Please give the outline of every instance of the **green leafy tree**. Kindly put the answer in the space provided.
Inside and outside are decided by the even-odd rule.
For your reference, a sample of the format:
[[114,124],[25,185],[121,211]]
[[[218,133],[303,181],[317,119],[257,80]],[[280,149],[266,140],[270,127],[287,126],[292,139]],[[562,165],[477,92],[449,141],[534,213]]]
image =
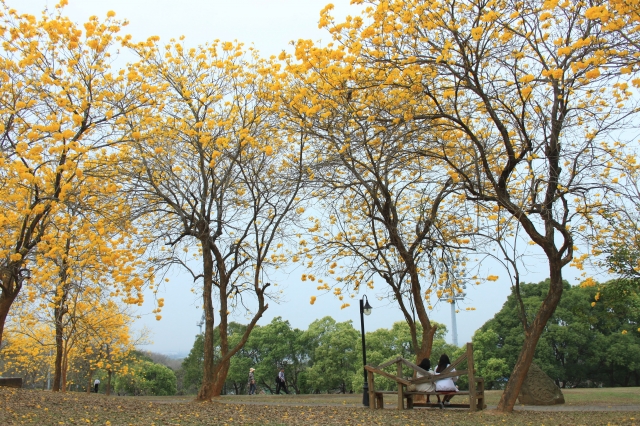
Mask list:
[[117,376],[115,383],[115,389],[118,394],[140,395],[153,396],[163,396],[174,395],[177,390],[177,382],[175,373],[169,368],[163,365],[155,363],[146,355],[140,352],[136,352],[129,363],[129,373]]
[[[640,320],[640,300],[637,292],[630,292],[623,298],[619,296],[620,287],[616,280],[597,286],[573,287],[565,282],[562,299],[542,334],[533,360],[561,386],[627,386],[639,383],[640,343],[638,324]],[[480,376],[484,377],[487,388],[501,388],[505,384],[509,372],[515,363],[524,337],[518,314],[517,299],[511,294],[501,310],[475,333],[473,339],[475,351],[474,358]],[[547,291],[548,280],[537,284],[522,284],[520,289],[526,315],[534,315]]]
[[344,393],[353,390],[352,383],[356,374],[360,373],[361,366],[359,345],[360,337],[358,332],[353,326],[351,321],[338,323],[329,316],[312,322],[306,332],[312,349],[310,363],[306,378],[308,386],[315,392],[328,391],[338,391]]
[[292,328],[289,322],[284,320],[280,317],[275,317],[269,324],[257,328],[252,334],[244,348],[251,363],[244,367],[245,382],[249,367],[254,367],[256,380],[259,385],[270,392],[274,392],[275,382],[275,377],[282,366],[286,369],[285,374],[287,384],[297,393],[305,393],[309,390],[300,384],[301,376],[306,368],[309,357],[308,338],[302,330]]
[[610,386],[640,386],[640,292],[637,286],[630,285],[629,280],[620,279],[610,281],[604,284],[582,289],[589,293],[593,313],[589,323],[590,329],[599,332],[604,336],[602,347],[603,358],[598,368],[592,375],[592,380]]
[[182,361],[183,381],[183,389],[185,393],[190,394],[198,393],[197,391],[200,387],[202,382],[203,372],[204,348],[204,334],[197,334],[193,346],[188,356]]
[[163,365],[150,362],[144,362],[142,368],[143,385],[142,390],[145,395],[166,396],[176,394],[176,377],[173,371],[169,368]]
[[499,389],[505,384],[505,379],[509,375],[510,369],[508,362],[504,358],[496,357],[495,348],[499,348],[499,340],[501,336],[491,328],[484,330],[479,330],[473,335],[474,351],[474,362],[478,374],[484,378],[486,389]]

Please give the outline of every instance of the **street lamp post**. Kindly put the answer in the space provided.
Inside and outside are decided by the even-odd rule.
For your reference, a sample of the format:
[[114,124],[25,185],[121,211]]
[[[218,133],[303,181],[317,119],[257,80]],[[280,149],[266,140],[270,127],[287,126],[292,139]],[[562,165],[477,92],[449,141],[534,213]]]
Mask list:
[[366,356],[365,338],[364,319],[364,315],[371,315],[372,308],[369,304],[368,299],[365,294],[361,300],[360,298],[359,304],[360,308],[361,330],[362,349],[363,359],[364,385],[363,386],[363,406],[369,407],[369,392],[367,376],[367,371],[364,367],[367,365]]

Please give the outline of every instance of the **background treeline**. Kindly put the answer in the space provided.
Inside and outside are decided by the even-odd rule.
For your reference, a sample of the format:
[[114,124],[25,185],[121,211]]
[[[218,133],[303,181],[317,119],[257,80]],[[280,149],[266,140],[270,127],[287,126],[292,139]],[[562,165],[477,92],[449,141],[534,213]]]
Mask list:
[[[591,387],[640,386],[640,339],[636,332],[640,323],[640,299],[636,285],[626,280],[615,280],[601,285],[585,286],[572,286],[565,282],[563,295],[558,308],[547,325],[533,360],[561,387]],[[291,328],[288,322],[276,317],[270,324],[256,329],[242,351],[232,359],[230,372],[225,387],[227,393],[246,393],[247,375],[250,367],[256,368],[257,387],[271,393],[275,385],[274,379],[280,366],[285,366],[288,384],[296,393],[361,392],[363,382],[359,333],[350,322],[337,323],[328,316],[312,323],[306,331]],[[515,363],[524,339],[524,334],[518,312],[516,299],[512,293],[498,313],[473,335],[474,357],[478,374],[484,378],[487,389],[503,389]],[[410,359],[416,359],[408,327],[405,322],[397,322],[389,329],[380,329],[366,334],[368,364],[377,365],[397,355]],[[184,379],[182,392],[195,393],[201,381],[202,338],[199,334],[190,355],[183,361]],[[521,294],[527,315],[534,315],[549,287],[548,280],[535,284],[521,284]],[[446,327],[439,323],[431,359],[434,366],[440,354],[447,353],[452,359],[462,354],[462,349],[445,343]],[[377,377],[377,386],[393,390],[394,383]],[[467,384],[460,381],[459,386],[463,389]],[[243,325],[234,324],[240,332]]]
[[[255,375],[259,392],[275,393],[275,378],[280,368],[284,367],[289,391],[296,393],[341,393],[360,392],[363,384],[362,356],[360,334],[354,327],[351,321],[337,322],[330,317],[325,317],[310,324],[308,329],[303,331],[290,326],[289,322],[276,317],[269,324],[256,328],[242,350],[231,359],[231,365],[225,386],[225,393],[246,394],[249,368],[256,368]],[[412,346],[408,326],[403,322],[397,322],[389,329],[380,329],[366,334],[368,364],[378,364],[399,354],[410,359],[415,358],[415,350]],[[184,377],[182,385],[184,393],[195,393],[202,382],[203,337],[199,334],[189,355],[183,362]],[[445,342],[446,327],[439,325],[439,331],[434,342],[434,349],[437,353],[446,352],[451,353],[457,348]],[[231,338],[235,339],[242,334],[243,325],[233,323]],[[383,381],[384,385],[392,386]]]
[[[254,367],[259,392],[275,393],[275,378],[280,368],[284,366],[289,393],[339,393],[360,392],[363,384],[360,332],[355,329],[351,321],[337,322],[330,317],[325,317],[310,324],[307,330],[292,328],[289,322],[277,316],[268,324],[257,327],[241,351],[231,358],[231,365],[224,387],[225,394],[246,394],[249,368]],[[130,351],[118,372],[112,378],[112,394],[123,395],[152,395],[197,394],[203,378],[204,336],[199,333],[189,354],[184,360],[174,359],[161,354],[136,350]],[[408,326],[403,322],[397,322],[389,329],[380,329],[367,333],[367,361],[371,364],[378,364],[399,354],[409,359],[415,358],[415,350],[412,346]],[[0,369],[7,376],[23,376],[24,387],[45,389],[51,385],[51,359],[30,366],[11,356],[0,358]],[[69,391],[88,391],[96,377],[101,380],[100,393],[107,391],[108,375],[105,369],[90,370],[90,365],[71,365]],[[447,330],[445,326],[438,324],[438,332],[434,341],[435,353],[456,353],[457,349],[444,341]],[[229,325],[231,343],[240,338],[247,326],[232,321]],[[214,352],[219,357],[219,336],[216,332]],[[383,386],[393,386],[383,379],[379,384]],[[86,377],[94,378],[89,382]]]
[[[533,360],[561,387],[591,387],[640,386],[640,339],[636,332],[640,323],[640,297],[636,286],[626,280],[615,280],[604,284],[589,286],[572,286],[565,282],[563,295],[558,308],[547,325]],[[297,393],[361,392],[363,382],[360,334],[350,322],[337,323],[330,316],[313,322],[305,332],[291,327],[289,322],[277,317],[269,324],[256,329],[241,352],[233,357],[225,388],[226,393],[243,394],[247,392],[247,377],[249,368],[254,367],[258,388],[266,392],[274,392],[275,377],[280,366],[285,366],[289,389]],[[477,330],[473,337],[475,363],[478,374],[484,378],[487,389],[503,389],[515,363],[524,339],[524,334],[518,312],[516,299],[512,293],[498,313]],[[390,328],[366,333],[367,358],[368,364],[377,365],[397,355],[414,360],[415,354],[408,327],[405,322],[397,322]],[[196,393],[201,381],[203,345],[202,335],[198,335],[190,354],[182,363],[183,379],[181,393]],[[527,315],[534,315],[549,287],[548,280],[535,284],[521,284],[521,293]],[[431,359],[434,366],[441,353],[447,353],[452,359],[460,355],[463,350],[445,342],[446,326],[438,324]],[[394,389],[394,384],[383,378],[376,378],[378,388]],[[244,326],[234,323],[234,336],[240,336]],[[459,386],[464,389],[467,383],[460,381]]]
[[[635,286],[624,280],[615,280],[601,285],[587,286],[572,286],[566,283],[561,302],[545,330],[533,360],[562,387],[627,386],[640,386],[640,338],[636,332],[640,322],[640,297]],[[340,393],[361,392],[363,383],[360,333],[351,322],[337,322],[329,316],[310,323],[307,330],[294,329],[288,321],[276,316],[269,324],[256,327],[242,350],[233,356],[223,391],[227,394],[247,394],[248,369],[254,367],[259,392],[271,393],[275,392],[275,378],[280,367],[284,367],[289,391],[295,393]],[[188,356],[182,361],[151,352],[131,351],[113,382],[114,392],[119,395],[155,395],[196,394],[203,380],[204,334],[198,334]],[[516,361],[524,336],[513,293],[498,313],[473,335],[475,367],[489,389],[502,389]],[[405,322],[395,322],[390,329],[381,328],[366,334],[368,364],[377,365],[397,355],[414,360],[416,351],[412,345],[409,328]],[[547,291],[548,280],[535,284],[521,284],[521,293],[526,312],[535,312]],[[28,370],[8,369],[9,373],[24,377],[26,386],[45,388],[47,384],[47,364],[43,363]],[[445,342],[447,327],[438,323],[431,360],[434,366],[440,354],[445,353],[455,359],[463,350]],[[247,325],[231,322],[229,326],[231,345],[243,335]],[[79,379],[69,390],[87,390],[82,378],[88,374],[80,365],[72,369]],[[102,380],[101,392],[106,392],[107,371],[98,369],[94,375]],[[394,383],[378,377],[376,383],[379,388],[393,389]],[[214,353],[219,357],[219,336],[214,340]],[[0,367],[4,368],[11,358],[0,361]],[[467,384],[461,381],[458,385],[463,389]]]

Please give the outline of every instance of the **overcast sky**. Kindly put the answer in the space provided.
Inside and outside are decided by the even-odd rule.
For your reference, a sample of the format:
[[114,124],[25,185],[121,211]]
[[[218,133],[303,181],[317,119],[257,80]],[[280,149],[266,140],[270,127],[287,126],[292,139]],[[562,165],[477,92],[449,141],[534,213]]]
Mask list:
[[[166,41],[184,35],[186,46],[196,46],[215,39],[226,40],[238,40],[253,45],[266,57],[290,48],[289,41],[301,39],[321,40],[326,44],[330,39],[329,34],[317,28],[319,12],[329,1],[325,0],[176,0],[70,0],[64,13],[80,25],[91,15],[105,17],[109,10],[115,11],[118,18],[127,20],[131,23],[123,30],[139,40],[156,34]],[[175,270],[169,283],[162,288],[158,297],[166,298],[161,321],[156,321],[150,312],[154,307],[149,296],[140,311],[142,318],[136,325],[138,329],[145,326],[150,330],[153,343],[145,349],[168,354],[183,354],[189,351],[198,332],[196,324],[201,317],[200,299],[191,293],[192,281]],[[314,320],[329,315],[339,321],[353,320],[355,327],[360,328],[357,300],[351,301],[351,307],[340,310],[340,303],[331,295],[321,296],[312,307],[309,303],[310,296],[318,294],[315,283],[300,281],[301,271],[294,271],[279,278],[283,299],[280,304],[271,303],[259,324],[267,324],[273,317],[280,316],[298,328],[305,329]],[[460,305],[457,317],[459,344],[470,341],[473,332],[500,309],[510,291],[506,274],[495,265],[485,264],[483,272],[501,276],[498,281],[467,289],[467,297]],[[375,299],[375,290],[367,294],[374,309],[372,315],[366,318],[366,330],[373,330],[381,327],[390,328],[393,322],[403,320],[400,312],[393,304]],[[24,13],[38,14],[46,7],[53,9],[57,1],[37,0],[7,0],[8,5]],[[530,258],[530,272],[523,275],[523,282],[537,282],[548,277],[546,262],[540,258]],[[450,304],[436,304],[430,317],[451,328]],[[334,0],[336,17],[357,14],[358,10],[349,5],[349,0]],[[565,277],[575,284],[576,272],[566,269]],[[476,311],[465,311],[465,307],[475,307]],[[247,323],[240,317],[236,321]]]

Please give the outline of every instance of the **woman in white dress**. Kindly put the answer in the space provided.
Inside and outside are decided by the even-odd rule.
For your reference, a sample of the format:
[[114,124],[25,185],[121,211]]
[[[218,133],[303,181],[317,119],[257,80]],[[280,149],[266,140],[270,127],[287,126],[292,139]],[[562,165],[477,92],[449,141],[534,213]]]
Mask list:
[[[458,388],[455,384],[458,378],[457,376],[442,379],[435,382],[436,391],[441,392],[458,392]],[[451,364],[449,358],[446,354],[442,354],[440,358],[437,366],[435,372],[436,375],[440,374],[443,371]],[[451,400],[454,395],[445,395],[443,399],[445,405],[449,405]],[[455,368],[450,371],[455,372]]]
[[[434,382],[430,383],[423,383],[415,385],[415,391],[433,392],[437,389]],[[434,373],[431,369],[431,364],[429,358],[425,358],[417,365],[421,368],[426,371],[433,377]],[[424,377],[424,375],[419,372],[416,373],[416,378]],[[430,397],[431,396],[427,395],[427,403],[431,402],[430,401]]]

